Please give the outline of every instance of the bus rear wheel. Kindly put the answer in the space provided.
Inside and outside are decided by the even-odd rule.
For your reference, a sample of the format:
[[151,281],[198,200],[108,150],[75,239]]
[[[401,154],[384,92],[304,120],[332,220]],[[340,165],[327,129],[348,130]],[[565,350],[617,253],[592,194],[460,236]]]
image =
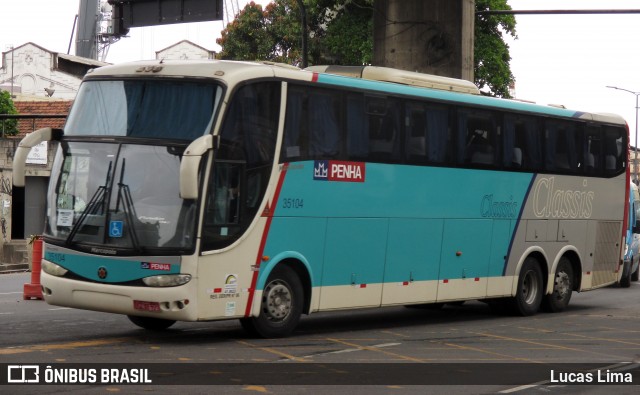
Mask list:
[[527,257],[523,264],[518,279],[517,293],[512,300],[512,309],[514,313],[523,316],[528,316],[536,314],[540,307],[542,301],[543,287],[543,277],[539,262],[534,257]]
[[571,298],[574,285],[574,274],[572,265],[568,258],[562,257],[559,262],[555,274],[554,279],[553,292],[545,297],[543,301],[543,310],[551,312],[560,312],[566,309]]
[[250,317],[241,319],[240,321],[244,329],[253,335],[266,338],[283,337],[291,334],[297,325],[300,319],[303,307],[303,291],[301,283],[297,275],[294,270],[284,265],[280,265],[273,270],[268,278],[262,294],[260,313],[257,317]]
[[151,317],[147,317],[135,316],[127,315],[128,319],[133,323],[138,326],[144,329],[154,331],[160,331],[165,330],[171,326],[177,321],[173,320],[170,320]]

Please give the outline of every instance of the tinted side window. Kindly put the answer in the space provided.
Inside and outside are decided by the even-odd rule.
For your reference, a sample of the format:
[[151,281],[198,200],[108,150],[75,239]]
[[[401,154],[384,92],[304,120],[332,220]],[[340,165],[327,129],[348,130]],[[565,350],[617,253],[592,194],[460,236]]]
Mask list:
[[603,140],[602,145],[604,168],[604,174],[608,176],[618,174],[626,168],[628,150],[625,137],[626,135],[626,130],[620,127],[606,126],[603,129]]
[[563,121],[551,120],[547,120],[545,123],[546,148],[545,153],[545,169],[552,172],[579,174],[583,173],[582,129],[580,124]]
[[458,111],[457,121],[457,144],[456,163],[482,167],[496,167],[498,163],[500,144],[500,140],[498,137],[498,130],[492,113],[485,111],[480,111],[463,109]]
[[504,116],[503,127],[503,166],[506,168],[536,171],[540,170],[542,163],[542,154],[543,150],[542,135],[538,127],[539,123],[534,117],[522,116],[515,114],[508,114]]
[[406,155],[409,163],[429,163],[438,164],[450,160],[450,147],[449,108],[443,105],[425,104],[414,102],[409,102],[406,106],[405,124],[406,130]]
[[203,250],[227,247],[242,235],[257,213],[268,184],[273,164],[279,112],[281,84],[274,82],[262,82],[241,87],[234,93],[228,108],[220,135],[220,147],[215,153],[215,159],[208,184],[204,217],[202,242]]
[[283,145],[281,152],[281,162],[286,162],[313,159],[332,159],[339,158],[344,155],[344,138],[341,108],[342,104],[341,95],[335,91],[324,89],[312,89],[300,87],[289,87]]

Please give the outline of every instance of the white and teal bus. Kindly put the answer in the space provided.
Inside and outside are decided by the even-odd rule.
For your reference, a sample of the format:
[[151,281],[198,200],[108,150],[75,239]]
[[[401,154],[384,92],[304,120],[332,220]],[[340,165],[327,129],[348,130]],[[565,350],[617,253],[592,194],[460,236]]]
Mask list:
[[45,300],[53,305],[123,314],[140,327],[155,330],[167,328],[175,322],[239,319],[247,330],[264,337],[286,336],[294,330],[303,313],[384,306],[438,304],[468,300],[485,300],[528,316],[540,310],[562,311],[574,292],[590,290],[620,281],[628,196],[628,129],[622,118],[482,96],[470,82],[375,67],[298,69],[271,64],[222,61],[184,62],[147,61],[98,68],[85,76],[63,131],[43,129],[24,138],[15,154],[14,184],[24,184],[26,152],[41,140],[59,140],[48,193],[41,281]]

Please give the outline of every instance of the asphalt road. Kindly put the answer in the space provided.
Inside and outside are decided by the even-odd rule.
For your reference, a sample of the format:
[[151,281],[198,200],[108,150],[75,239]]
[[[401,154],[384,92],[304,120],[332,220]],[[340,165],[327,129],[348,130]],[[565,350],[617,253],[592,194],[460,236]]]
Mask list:
[[[178,323],[166,332],[148,332],[136,327],[123,316],[49,306],[41,300],[23,300],[23,284],[30,282],[30,273],[0,275],[0,364],[41,365],[42,370],[48,364],[55,369],[64,366],[101,368],[124,362],[149,368],[154,384],[130,386],[119,383],[108,385],[0,385],[0,391],[7,393],[171,393],[192,394],[201,393],[344,394],[457,393],[580,394],[639,393],[640,374],[640,283],[633,283],[630,289],[611,287],[574,295],[568,310],[558,314],[541,313],[532,317],[497,316],[483,303],[473,301],[436,310],[398,307],[314,314],[303,319],[297,331],[286,339],[256,339],[247,336],[236,320],[198,323]],[[628,380],[630,371],[633,384],[613,385],[611,381],[589,386],[568,384],[567,379],[599,379],[598,372],[604,380]]]

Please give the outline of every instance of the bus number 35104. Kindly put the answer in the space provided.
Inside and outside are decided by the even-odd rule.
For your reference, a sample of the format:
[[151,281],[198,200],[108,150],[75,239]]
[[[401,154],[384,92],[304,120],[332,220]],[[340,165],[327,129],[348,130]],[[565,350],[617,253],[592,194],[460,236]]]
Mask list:
[[304,207],[304,200],[299,198],[286,198],[282,199],[282,208],[285,209],[300,209]]

